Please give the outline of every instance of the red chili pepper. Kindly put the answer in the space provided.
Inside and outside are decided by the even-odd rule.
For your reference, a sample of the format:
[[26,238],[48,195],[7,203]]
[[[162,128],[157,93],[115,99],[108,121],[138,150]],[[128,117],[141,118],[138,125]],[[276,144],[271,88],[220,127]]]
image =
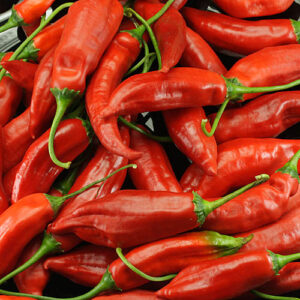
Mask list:
[[40,19],[37,20],[30,24],[24,25],[23,24],[22,28],[26,36],[27,37],[31,35],[38,27],[40,24]]
[[114,249],[92,245],[84,245],[71,252],[55,257],[48,258],[44,263],[44,267],[46,270],[50,270],[59,274],[67,278],[76,283],[86,286],[95,286],[100,281],[108,266],[110,264],[117,259],[117,255]]
[[3,166],[3,149],[2,132],[2,128],[0,125],[0,214],[4,211],[6,210],[9,205],[7,196],[5,192],[3,181],[3,172],[2,174]]
[[7,172],[4,174],[3,179],[3,183],[4,191],[8,198],[9,200],[11,197],[13,186],[15,179],[19,166],[19,164],[16,165],[16,166],[12,168]]
[[[300,121],[300,91],[289,91],[287,92],[281,92],[263,96],[251,101],[242,107],[229,109],[223,114],[215,134],[216,142],[221,143],[238,138],[251,137],[256,138],[275,137],[288,128]],[[213,121],[216,115],[217,114],[212,114],[207,117]]]
[[[19,166],[12,191],[11,202],[14,203],[26,196],[35,193],[42,193],[48,191],[56,178],[64,169],[54,164],[49,156],[48,149],[49,130],[32,143],[26,152]],[[78,119],[67,119],[59,125],[55,139],[57,155],[63,160],[74,159],[87,148],[90,142],[90,130],[88,122]]]
[[171,282],[156,293],[159,296],[166,299],[212,299],[217,300],[230,299],[237,296],[249,290],[256,288],[270,280],[288,263],[300,257],[299,253],[287,256],[283,256],[275,254],[270,251],[263,250],[244,253],[240,253],[218,259],[213,261],[200,263],[196,265],[187,267],[178,274]]
[[233,3],[229,0],[214,0],[215,3],[223,10],[230,15],[240,18],[244,18],[253,17],[273,15],[283,12],[289,8],[293,4],[293,0],[270,1],[266,0],[238,0]]
[[298,188],[297,193],[291,197],[289,201],[287,210],[288,212],[299,207],[300,205],[300,188]]
[[63,163],[59,162],[55,156],[53,141],[57,127],[66,110],[78,95],[84,92],[86,81],[86,77],[94,71],[103,53],[113,38],[119,27],[123,16],[123,9],[121,4],[116,0],[107,0],[103,1],[97,0],[83,0],[75,3],[71,6],[65,21],[65,26],[59,43],[55,51],[54,57],[51,90],[55,97],[57,102],[57,110],[51,128],[49,142],[49,152],[52,159],[56,164],[62,167],[68,168],[71,162]]
[[193,164],[186,170],[180,181],[181,186],[185,192],[190,191],[197,190],[202,197],[219,197],[234,189],[251,181],[255,174],[263,173],[272,174],[289,160],[297,152],[300,147],[300,140],[261,139],[247,138],[229,141],[218,146],[218,167],[216,176],[208,176],[197,166]]
[[297,166],[300,155],[300,151],[298,151],[289,162],[272,174],[269,181],[246,192],[241,196],[236,198],[217,209],[208,216],[203,226],[204,229],[217,231],[226,234],[232,234],[252,230],[273,222],[277,221],[287,210],[290,197],[296,194],[300,182],[297,170]]
[[1,80],[0,85],[0,125],[2,126],[9,122],[14,115],[18,107],[22,97],[22,89],[18,86],[14,80],[6,76]]
[[0,295],[0,300],[26,300],[30,299],[34,300],[35,298],[26,297],[18,296],[10,296]]
[[[121,294],[117,294],[100,296],[94,298],[91,300],[158,300],[158,299],[154,292],[152,292],[144,290],[135,290],[127,292]],[[10,300],[8,299],[2,299],[5,300]],[[1,297],[0,300],[2,300]]]
[[20,60],[16,60],[14,61],[3,61],[1,64],[4,69],[9,72],[9,73],[15,82],[20,86],[30,92],[33,90],[33,85],[34,77],[38,67],[38,65]]
[[267,47],[289,44],[297,44],[300,36],[300,29],[298,21],[287,19],[274,19],[254,21],[244,20],[239,19],[228,16],[222,14],[209,11],[204,11],[189,7],[185,7],[182,12],[189,26],[208,42],[218,48],[228,50],[237,53],[247,55]]
[[[132,161],[132,163],[136,164],[137,168],[129,171],[130,176],[136,188],[144,190],[155,191],[183,192],[179,184],[173,171],[167,155],[163,147],[157,142],[136,131],[131,131],[131,147],[135,150],[143,153],[140,158]],[[145,130],[144,126],[137,126],[141,128]]]

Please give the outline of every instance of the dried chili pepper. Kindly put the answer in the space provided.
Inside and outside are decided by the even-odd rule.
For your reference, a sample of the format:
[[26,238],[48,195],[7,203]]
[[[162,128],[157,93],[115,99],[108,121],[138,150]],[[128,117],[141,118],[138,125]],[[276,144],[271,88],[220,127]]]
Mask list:
[[251,181],[255,174],[263,173],[272,174],[289,160],[298,150],[300,146],[300,140],[266,139],[243,138],[229,141],[218,146],[218,167],[216,176],[208,176],[195,164],[190,165],[185,172],[180,181],[181,186],[185,192],[190,191],[197,190],[202,197],[219,197],[238,187]]
[[59,166],[66,168],[70,167],[70,162],[66,163],[59,162],[55,155],[53,142],[56,129],[66,110],[78,95],[84,92],[86,81],[86,77],[94,71],[103,53],[113,38],[114,35],[117,31],[123,16],[123,9],[121,4],[116,0],[107,0],[103,1],[95,0],[83,0],[73,4],[69,10],[68,14],[65,21],[65,26],[59,43],[55,51],[54,57],[51,90],[56,99],[57,105],[56,113],[51,128],[49,140],[49,153],[52,160]]
[[[252,289],[256,288],[270,280],[287,264],[294,260],[299,259],[300,253],[284,256],[264,250],[236,254],[208,262],[204,262],[193,266],[190,266],[181,271],[171,282],[156,293],[159,296],[166,299],[199,299],[199,298],[219,300],[226,299],[230,299]],[[229,278],[232,280],[224,280],[224,278]]]
[[237,53],[247,55],[267,47],[289,44],[297,44],[300,36],[300,27],[298,21],[287,19],[274,19],[254,21],[242,20],[218,13],[208,11],[204,11],[189,7],[185,7],[182,12],[189,26],[208,42],[218,48],[228,50]]

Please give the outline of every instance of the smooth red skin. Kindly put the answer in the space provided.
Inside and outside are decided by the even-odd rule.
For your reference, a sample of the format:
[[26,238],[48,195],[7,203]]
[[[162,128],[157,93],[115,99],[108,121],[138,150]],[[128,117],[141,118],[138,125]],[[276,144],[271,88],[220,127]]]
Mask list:
[[[285,84],[300,78],[300,44],[295,45],[286,45],[266,48],[242,58],[234,64],[231,68],[225,75],[226,78],[236,78],[244,85],[249,87],[266,86],[273,86]],[[243,99],[245,100],[254,98],[260,94],[255,93],[251,94],[244,94]]]
[[24,248],[35,236],[43,231],[48,223],[54,218],[54,212],[49,202],[44,194],[35,194],[25,197],[16,203],[12,205],[0,215],[0,254],[1,258],[0,271],[0,276],[2,277],[13,269]]
[[24,297],[14,296],[10,296],[0,295],[0,300],[24,300],[29,299],[33,299],[35,298]]
[[[181,57],[185,47],[186,43],[186,25],[184,20],[180,13],[176,9],[171,7],[154,23],[153,27],[153,31],[156,37],[158,45],[161,55],[162,65],[161,72],[168,72],[170,68],[174,67],[179,61]],[[135,1],[134,8],[141,16],[147,20],[157,13],[164,5],[160,3],[153,3],[146,1]]]
[[299,183],[297,179],[292,177],[288,174],[284,174],[279,172],[272,175],[268,181],[247,191],[218,208],[208,215],[203,225],[203,229],[216,231],[225,234],[235,234],[240,232],[244,232],[255,229],[278,220],[287,210],[290,197],[294,195],[297,191]]
[[208,176],[195,164],[191,164],[184,173],[180,181],[183,191],[187,192],[195,190],[204,198],[219,197],[237,188],[252,182],[255,176],[259,174],[266,173],[270,175],[283,166],[300,148],[300,140],[261,139],[249,138],[243,138],[226,142],[218,146],[218,167],[216,176]]
[[254,251],[256,252],[240,253],[224,257],[211,261],[202,263],[188,267],[181,271],[171,282],[156,293],[157,295],[167,299],[195,299],[216,300],[230,299],[241,294],[246,291],[253,289],[263,284],[271,279],[275,276],[274,272],[272,259],[267,251]]
[[9,122],[11,120],[15,113],[18,107],[22,97],[22,88],[18,86],[16,82],[12,79],[6,76],[1,80],[0,85],[0,125],[3,126]]
[[[174,1],[171,5],[171,7],[176,9],[179,10],[186,4],[187,0],[174,0]],[[168,1],[164,0],[162,1],[156,0],[147,0],[147,2],[152,3],[165,3]]]
[[18,171],[20,163],[19,163],[7,172],[4,174],[3,179],[3,183],[4,191],[7,196],[9,200],[9,202],[11,197],[14,181],[15,181],[15,177]]
[[109,295],[94,297],[96,298],[92,298],[92,300],[136,300],[156,300],[160,299],[154,294],[156,293],[144,290],[134,290],[132,291],[127,292],[120,294]]
[[52,24],[46,27],[37,35],[33,38],[33,45],[36,49],[40,49],[39,50],[37,54],[38,56],[38,60],[41,60],[46,54],[51,49],[57,45],[61,37],[64,27],[66,17],[64,16]]
[[[131,133],[131,147],[135,150],[141,152],[142,156],[138,159],[130,161],[138,166],[136,169],[130,168],[129,170],[130,178],[137,189],[155,191],[182,192],[182,188],[177,180],[167,155],[163,147],[157,142],[136,131],[132,130]],[[147,131],[141,124],[139,127]]]
[[256,250],[267,249],[274,252],[279,254],[286,255],[296,253],[300,251],[300,225],[299,221],[300,207],[298,207],[291,211],[286,214],[282,217],[276,222],[245,233],[239,234],[235,237],[245,237],[251,234],[255,234],[254,235],[253,239],[242,248],[239,252],[244,252]]
[[32,91],[33,89],[33,83],[34,77],[38,67],[38,65],[20,60],[16,60],[12,61],[5,61],[1,63],[2,67],[7,71],[9,72],[15,82],[20,86],[28,91]]
[[[59,174],[63,171],[63,167],[58,167],[52,160],[49,155],[48,142],[50,130],[49,130],[30,145],[23,158],[16,175],[11,198],[11,202],[14,203],[26,196],[35,193],[42,193],[48,192],[53,183]],[[56,133],[54,143],[57,156],[61,161],[72,161],[81,153],[86,149],[90,141],[85,127],[80,119],[68,119],[60,123]]]
[[26,151],[31,144],[35,140],[31,136],[29,130],[30,112],[30,108],[27,108],[24,112],[17,117],[13,119],[7,124],[3,128],[3,153],[4,157],[3,162],[3,172],[5,173],[12,168],[18,164],[22,159]]
[[[238,138],[244,138],[248,137],[259,138],[269,138],[278,136],[282,132],[300,121],[300,91],[289,91],[287,92],[280,92],[259,97],[241,107],[228,109],[224,112],[214,135],[216,139],[217,143],[221,143]],[[208,116],[212,123],[216,115],[217,114],[212,114]]]
[[7,195],[6,195],[3,183],[3,171],[2,173],[3,165],[3,149],[2,132],[2,128],[0,125],[0,214],[7,209],[8,205],[9,207],[8,199]]
[[137,39],[133,37],[129,33],[123,32],[117,34],[103,56],[97,69],[87,89],[86,98],[86,108],[93,128],[102,145],[111,152],[134,160],[142,154],[129,148],[122,142],[116,116],[102,119],[99,114],[108,103],[111,94],[121,81],[123,77],[133,63],[137,58],[140,52],[140,45]]
[[[170,136],[177,147],[182,152],[201,168],[208,175],[212,176],[217,174],[217,145],[214,136],[208,138],[201,129],[201,121],[207,118],[202,107],[198,108],[189,108],[165,111],[163,113],[164,119]],[[210,124],[207,123],[206,127],[209,132],[211,128]]]
[[64,227],[70,232],[74,233],[82,239],[91,243],[111,247],[117,247],[126,248],[167,237],[190,230],[198,226],[197,217],[194,211],[193,197],[192,193],[178,193],[137,190],[122,190],[106,196],[99,201],[97,199],[82,205],[64,220]]
[[52,4],[53,4],[54,0],[25,0],[15,5],[14,8],[19,16],[21,17],[26,24],[30,24],[37,20],[41,18],[41,17]]
[[187,43],[181,58],[180,61],[180,65],[184,67],[191,67],[204,69],[209,70],[215,72],[219,74],[225,74],[227,71],[225,67],[219,58],[214,51],[201,36],[194,31],[188,27],[186,27],[186,39]]
[[[36,263],[14,277],[14,281],[17,287],[19,292],[31,294],[36,295],[42,295],[44,289],[47,284],[50,277],[49,271],[44,269],[43,264],[46,258],[43,258]],[[40,247],[42,239],[42,236],[39,236],[33,239],[26,247],[23,251],[21,256],[18,261],[17,266],[19,266],[26,262]]]
[[204,11],[193,8],[185,7],[181,11],[189,26],[208,42],[218,48],[225,49],[240,54],[247,55],[267,47],[289,44],[297,44],[297,37],[293,26],[290,19],[279,19],[252,21],[238,19],[222,14],[208,11]]
[[76,236],[72,234],[61,235],[57,235],[53,234],[52,235],[55,239],[57,241],[60,243],[60,248],[63,252],[67,252],[69,251],[82,242],[83,241]]
[[123,6],[116,0],[82,0],[73,4],[69,9],[65,22],[65,26],[59,43],[56,49],[54,57],[53,71],[51,87],[60,89],[61,90],[65,88],[83,93],[86,85],[86,77],[94,71],[103,53],[111,41],[118,29],[123,17]]
[[234,5],[232,5],[232,1],[228,0],[213,0],[217,5],[228,14],[235,17],[240,18],[245,18],[263,16],[274,15],[285,11],[291,6],[294,1],[292,0],[280,0],[276,1],[260,0],[239,0],[235,1]]
[[208,105],[217,105],[223,103],[225,99],[227,91],[225,80],[219,74],[206,70],[194,68],[173,68],[167,73],[163,73],[158,71],[154,71],[143,74],[134,75],[122,82],[114,91],[111,96],[108,106],[99,114],[103,117],[114,115],[127,114],[134,114],[147,111],[155,111],[191,107],[196,107]]
[[55,257],[48,258],[44,264],[45,269],[53,271],[67,278],[76,283],[81,285],[94,287],[99,283],[109,264],[113,262],[118,257],[114,249],[99,246],[91,245],[84,245],[71,252]]
[[32,95],[31,99],[30,114],[30,120],[29,129],[32,137],[39,136],[43,132],[50,127],[53,118],[55,114],[56,108],[56,102],[54,97],[50,90],[50,86],[53,66],[55,48],[52,48],[43,58],[40,63],[37,70],[34,80],[34,86]]

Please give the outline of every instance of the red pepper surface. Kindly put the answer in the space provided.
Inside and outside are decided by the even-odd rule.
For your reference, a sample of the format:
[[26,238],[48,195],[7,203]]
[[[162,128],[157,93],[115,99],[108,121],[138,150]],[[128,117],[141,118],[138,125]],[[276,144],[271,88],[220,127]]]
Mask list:
[[16,83],[27,91],[31,92],[33,89],[33,85],[34,77],[38,67],[38,65],[20,60],[17,60],[13,61],[5,61],[1,63],[1,64],[6,71],[8,71],[11,76]]
[[3,183],[4,191],[8,198],[9,200],[11,197],[13,186],[15,179],[19,166],[19,164],[18,164],[12,168],[7,172],[4,174],[3,179]]
[[[153,31],[156,37],[161,54],[161,58],[162,66],[160,72],[168,72],[170,68],[174,67],[179,61],[181,57],[185,47],[186,43],[186,25],[184,20],[180,13],[174,8],[170,7],[153,25]],[[163,7],[163,4],[157,3],[153,3],[146,1],[140,0],[135,2],[134,7],[137,12],[145,19],[149,19]]]
[[40,24],[40,19],[37,20],[32,23],[27,25],[23,25],[22,28],[26,36],[27,37],[31,35],[38,27]]
[[10,296],[0,295],[0,300],[26,300],[30,299],[34,300],[34,298],[25,297],[17,296]]
[[[40,261],[14,277],[14,281],[18,288],[19,292],[32,294],[35,295],[42,295],[45,287],[48,282],[50,275],[48,270],[44,269],[42,264],[45,259],[43,259]],[[39,248],[43,237],[39,235],[30,242],[23,251],[22,255],[18,261],[18,266],[21,265],[31,257]]]
[[279,168],[285,164],[298,151],[300,144],[300,140],[261,139],[247,138],[229,141],[218,146],[218,167],[216,176],[207,176],[199,167],[194,164],[187,168],[180,181],[181,186],[185,192],[190,191],[197,190],[202,197],[219,197],[236,188],[242,185],[249,183],[255,174],[266,173],[270,175],[274,173]]
[[7,196],[5,192],[3,181],[3,172],[2,174],[3,166],[3,149],[2,132],[2,128],[0,125],[0,214],[4,211],[6,210],[9,205]]
[[13,79],[12,79],[7,76],[6,76],[1,80],[0,85],[0,104],[1,102],[0,109],[0,125],[3,126],[9,122],[11,120],[15,113],[18,107],[22,97],[22,90]]
[[299,187],[295,195],[290,198],[289,201],[287,210],[288,212],[294,209],[299,207],[300,205],[300,189]]
[[[176,0],[172,3],[171,7],[176,9],[179,10],[186,4],[187,0]],[[157,0],[147,0],[147,2],[154,3],[158,3],[162,2],[164,3],[167,1],[165,0],[161,1]]]
[[[247,138],[245,137],[262,138],[275,137],[288,128],[300,121],[300,91],[289,91],[287,92],[280,92],[263,96],[251,101],[242,107],[229,109],[224,112],[214,135],[216,139],[217,143],[221,143],[238,138]],[[208,116],[211,121],[215,119],[216,114],[212,114]]]
[[277,1],[259,0],[238,0],[233,3],[229,0],[213,0],[217,5],[228,14],[235,17],[240,18],[245,18],[263,16],[274,15],[285,11],[291,6],[294,1],[292,0],[281,0]]
[[[190,266],[181,271],[171,282],[156,293],[159,296],[165,299],[204,299],[217,300],[230,299],[237,296],[249,290],[254,289],[272,279],[283,266],[292,260],[292,257],[286,256],[279,256],[269,251],[262,250],[244,253],[240,253],[218,259],[213,261],[200,263],[196,265]],[[292,256],[299,257],[299,253]]]
[[300,36],[300,29],[298,23],[298,21],[286,19],[277,19],[253,21],[237,19],[226,15],[209,11],[204,11],[188,7],[186,7],[181,11],[189,26],[208,42],[218,48],[227,50],[244,55],[250,54],[267,47],[289,44],[297,44]]
[[289,198],[296,194],[300,182],[297,170],[297,166],[300,155],[300,151],[299,150],[288,163],[271,175],[270,180],[246,192],[213,211],[207,218],[202,227],[208,230],[214,230],[226,234],[233,234],[253,230],[267,224],[277,221],[288,209]]
[[59,256],[49,258],[45,261],[44,266],[45,270],[50,270],[59,274],[65,277],[78,284],[86,286],[95,286],[100,281],[108,266],[110,264],[116,259],[117,259],[117,255],[114,249],[99,246],[91,245],[83,245],[75,250]]
[[[163,147],[157,142],[136,131],[132,130],[131,133],[131,148],[144,154],[141,157],[131,162],[137,165],[136,169],[128,170],[132,181],[137,189],[155,191],[159,191],[182,192],[181,186],[177,180],[167,155]],[[142,126],[138,126],[144,130],[146,129]]]
[[[26,196],[35,193],[41,193],[49,191],[50,188],[56,178],[63,170],[63,168],[59,167],[53,163],[49,156],[48,149],[49,130],[30,145],[22,160],[16,175],[11,198],[12,203],[14,203]],[[60,124],[55,139],[56,151],[61,160],[74,159],[87,148],[90,142],[90,129],[85,121],[78,119],[67,119]]]
[[[99,296],[92,299],[93,300],[158,300],[158,297],[154,294],[156,293],[144,290],[132,290],[134,291],[125,292],[125,293],[109,295]],[[2,299],[5,300],[10,300],[8,299]],[[0,300],[2,300],[1,297]]]

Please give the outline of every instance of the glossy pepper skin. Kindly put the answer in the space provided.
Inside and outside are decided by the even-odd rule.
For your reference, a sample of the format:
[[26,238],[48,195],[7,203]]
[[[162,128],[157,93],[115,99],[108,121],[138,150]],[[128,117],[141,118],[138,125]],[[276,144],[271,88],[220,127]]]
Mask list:
[[3,182],[3,171],[2,173],[3,167],[3,149],[2,132],[2,128],[0,125],[0,214],[4,211],[6,210],[9,205],[7,194],[6,194]]
[[[131,162],[137,165],[136,169],[129,170],[130,176],[136,188],[138,189],[154,191],[159,191],[182,192],[181,186],[177,180],[167,155],[163,147],[157,142],[136,131],[131,130],[131,148],[142,153],[142,157]],[[145,130],[145,128],[140,125],[139,127]]]
[[254,175],[262,173],[273,174],[276,170],[282,166],[298,151],[300,144],[300,140],[260,139],[248,138],[229,141],[218,146],[218,163],[217,176],[208,176],[197,166],[193,164],[189,166],[181,178],[180,183],[184,192],[196,190],[203,197],[219,197],[236,188],[251,181]]
[[204,11],[188,7],[182,9],[182,13],[190,27],[198,33],[203,38],[208,42],[218,48],[223,50],[227,50],[244,55],[250,54],[267,47],[289,44],[297,44],[299,35],[299,26],[297,21],[286,19],[279,19],[252,21],[238,19],[222,14],[208,11]]
[[86,286],[95,286],[100,281],[108,266],[110,264],[116,259],[117,259],[117,255],[114,249],[99,246],[91,245],[83,245],[70,252],[61,255],[56,257],[52,257],[47,259],[44,264],[44,268],[47,270],[50,270],[60,274],[78,284]]
[[[93,298],[93,300],[138,300],[158,300],[158,299],[154,292],[143,290],[135,290],[131,291],[119,294],[108,295],[100,296]],[[2,299],[5,300],[10,300],[8,299]]]
[[[63,168],[59,167],[53,163],[48,154],[48,148],[49,130],[32,143],[26,152],[20,164],[16,175],[12,192],[11,201],[13,204],[29,194],[48,192],[48,191],[56,178],[63,170]],[[87,148],[90,142],[90,129],[87,123],[79,119],[67,119],[60,124],[55,139],[56,151],[58,156],[63,160],[74,159]]]
[[234,6],[230,0],[213,0],[217,5],[228,14],[235,17],[240,18],[244,18],[264,16],[272,15],[277,14],[283,12],[291,6],[294,0],[281,0],[277,1],[259,0],[239,0],[235,1]]
[[[239,108],[234,108],[228,109],[224,112],[214,135],[216,139],[217,143],[221,143],[238,138],[244,138],[248,137],[257,138],[268,138],[275,137],[287,129],[300,121],[300,91],[289,91],[287,92],[280,92],[259,97]],[[212,114],[207,117],[213,122],[216,114]]]

